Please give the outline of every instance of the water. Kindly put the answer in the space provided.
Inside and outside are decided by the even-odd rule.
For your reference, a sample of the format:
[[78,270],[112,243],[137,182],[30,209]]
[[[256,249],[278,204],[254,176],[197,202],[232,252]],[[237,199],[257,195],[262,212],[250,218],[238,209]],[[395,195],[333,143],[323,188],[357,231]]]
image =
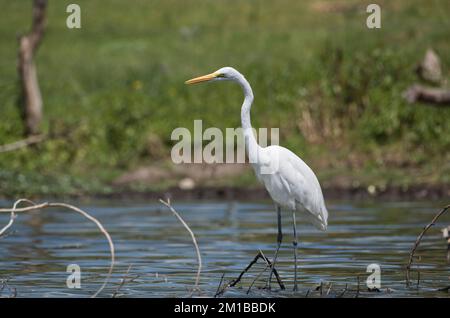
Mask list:
[[[249,271],[237,288],[226,289],[222,297],[321,297],[356,297],[448,297],[448,292],[438,290],[450,285],[450,268],[446,261],[446,243],[439,230],[449,223],[450,218],[447,214],[428,232],[417,251],[420,280],[417,287],[417,272],[412,272],[412,285],[408,288],[405,284],[405,267],[411,247],[423,226],[429,222],[443,204],[416,202],[372,202],[368,203],[328,202],[330,214],[328,233],[320,232],[298,218],[299,248],[299,292],[292,292],[293,276],[292,227],[290,213],[283,212],[284,243],[280,251],[278,269],[287,289],[281,292],[274,283],[272,292],[263,288],[268,273],[263,274],[247,295],[248,286],[264,267],[262,260]],[[8,286],[0,287],[0,297],[14,296],[14,289],[18,297],[89,297],[100,287],[107,272],[110,258],[107,242],[95,225],[76,213],[60,209],[48,209],[30,214],[20,214],[8,236],[0,238],[0,280],[8,279]],[[171,212],[161,205],[146,202],[96,201],[87,203],[71,202],[98,218],[110,233],[115,243],[117,261],[112,279],[100,296],[109,297],[116,291],[129,266],[132,265],[126,281],[117,293],[116,297],[187,297],[194,283],[197,266],[195,251],[188,233]],[[254,257],[260,248],[269,258],[273,257],[276,237],[276,215],[270,202],[190,202],[173,205],[191,227],[197,237],[203,261],[200,289],[196,296],[214,296],[223,274],[225,283],[236,277]],[[373,263],[381,266],[381,288],[379,292],[369,292],[366,286],[367,266]],[[66,285],[68,264],[78,264],[81,269],[81,289],[69,289]],[[9,214],[1,214],[0,224],[7,224]],[[0,206],[10,206],[12,202],[0,202]],[[358,292],[358,275],[361,284]],[[318,287],[322,282],[322,292]]]

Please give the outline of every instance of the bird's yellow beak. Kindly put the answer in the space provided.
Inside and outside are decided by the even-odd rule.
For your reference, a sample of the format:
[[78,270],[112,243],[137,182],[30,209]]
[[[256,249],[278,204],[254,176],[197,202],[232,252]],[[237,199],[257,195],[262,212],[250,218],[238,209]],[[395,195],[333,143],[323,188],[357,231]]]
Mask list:
[[186,81],[185,84],[194,84],[202,82],[209,81],[217,77],[218,75],[219,74],[215,72],[213,73],[202,76],[191,79]]

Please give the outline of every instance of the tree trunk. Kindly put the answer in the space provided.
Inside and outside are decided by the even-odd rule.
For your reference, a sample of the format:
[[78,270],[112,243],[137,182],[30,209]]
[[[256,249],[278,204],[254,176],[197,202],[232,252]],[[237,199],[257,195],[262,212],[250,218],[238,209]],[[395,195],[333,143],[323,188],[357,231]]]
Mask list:
[[25,128],[25,132],[27,136],[40,134],[40,125],[42,118],[42,99],[37,76],[36,68],[34,62],[34,55],[41,41],[43,35],[46,22],[46,14],[47,0],[33,0],[33,17],[32,28],[29,34],[20,36],[19,41],[19,53],[18,70],[22,89],[21,106]]

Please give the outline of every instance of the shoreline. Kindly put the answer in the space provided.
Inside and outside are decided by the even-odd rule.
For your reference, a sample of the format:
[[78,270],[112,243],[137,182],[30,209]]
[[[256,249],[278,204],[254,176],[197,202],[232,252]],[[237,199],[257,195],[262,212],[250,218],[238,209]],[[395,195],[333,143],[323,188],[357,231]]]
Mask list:
[[[125,200],[129,199],[136,200],[154,200],[170,198],[177,201],[222,200],[238,200],[242,201],[253,200],[270,200],[269,195],[263,187],[252,187],[248,188],[227,186],[223,187],[198,187],[193,189],[185,190],[176,187],[172,187],[165,190],[157,191],[150,190],[146,191],[139,191],[128,189],[118,189],[110,193],[78,194],[48,195],[47,198],[63,198],[94,199]],[[333,187],[323,188],[323,192],[326,199],[333,200],[355,200],[382,199],[395,201],[396,200],[450,200],[450,186],[446,185],[437,186],[423,185],[424,186],[416,185],[416,186],[405,188],[397,186],[388,187],[385,189],[376,189],[369,192],[369,189],[361,187],[350,188],[340,187]],[[44,196],[34,195],[33,198],[44,198]],[[12,199],[9,197],[1,197],[4,199]]]

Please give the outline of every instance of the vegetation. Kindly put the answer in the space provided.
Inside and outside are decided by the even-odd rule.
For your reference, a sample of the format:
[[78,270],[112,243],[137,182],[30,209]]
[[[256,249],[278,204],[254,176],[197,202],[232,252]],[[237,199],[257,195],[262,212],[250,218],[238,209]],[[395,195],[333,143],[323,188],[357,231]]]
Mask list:
[[[414,70],[428,47],[433,47],[442,59],[444,77],[448,79],[450,67],[450,21],[445,13],[450,11],[450,1],[379,1],[382,8],[382,29],[370,30],[366,27],[366,3],[362,1],[289,1],[285,0],[215,1],[138,0],[131,2],[116,0],[78,0],[82,13],[82,29],[66,28],[66,7],[71,1],[53,1],[49,3],[48,26],[36,60],[44,104],[44,130],[50,139],[36,145],[0,155],[0,191],[1,195],[97,193],[112,191],[111,181],[123,173],[138,166],[164,162],[170,167],[171,131],[177,127],[192,128],[194,119],[203,119],[205,127],[214,126],[222,129],[240,126],[239,108],[242,98],[241,91],[233,85],[185,87],[184,80],[229,65],[239,69],[250,80],[256,97],[251,119],[256,127],[280,127],[280,142],[301,156],[317,172],[324,185],[367,186],[408,186],[416,184],[437,185],[450,183],[450,108],[420,104],[408,105],[402,97],[402,91],[418,80]],[[17,34],[28,30],[31,19],[30,1],[1,1],[5,15],[0,21],[0,145],[22,139],[24,129],[17,104],[19,89],[16,67]],[[248,175],[226,180],[226,184],[250,185],[257,181]],[[161,185],[146,185],[150,189]]]

